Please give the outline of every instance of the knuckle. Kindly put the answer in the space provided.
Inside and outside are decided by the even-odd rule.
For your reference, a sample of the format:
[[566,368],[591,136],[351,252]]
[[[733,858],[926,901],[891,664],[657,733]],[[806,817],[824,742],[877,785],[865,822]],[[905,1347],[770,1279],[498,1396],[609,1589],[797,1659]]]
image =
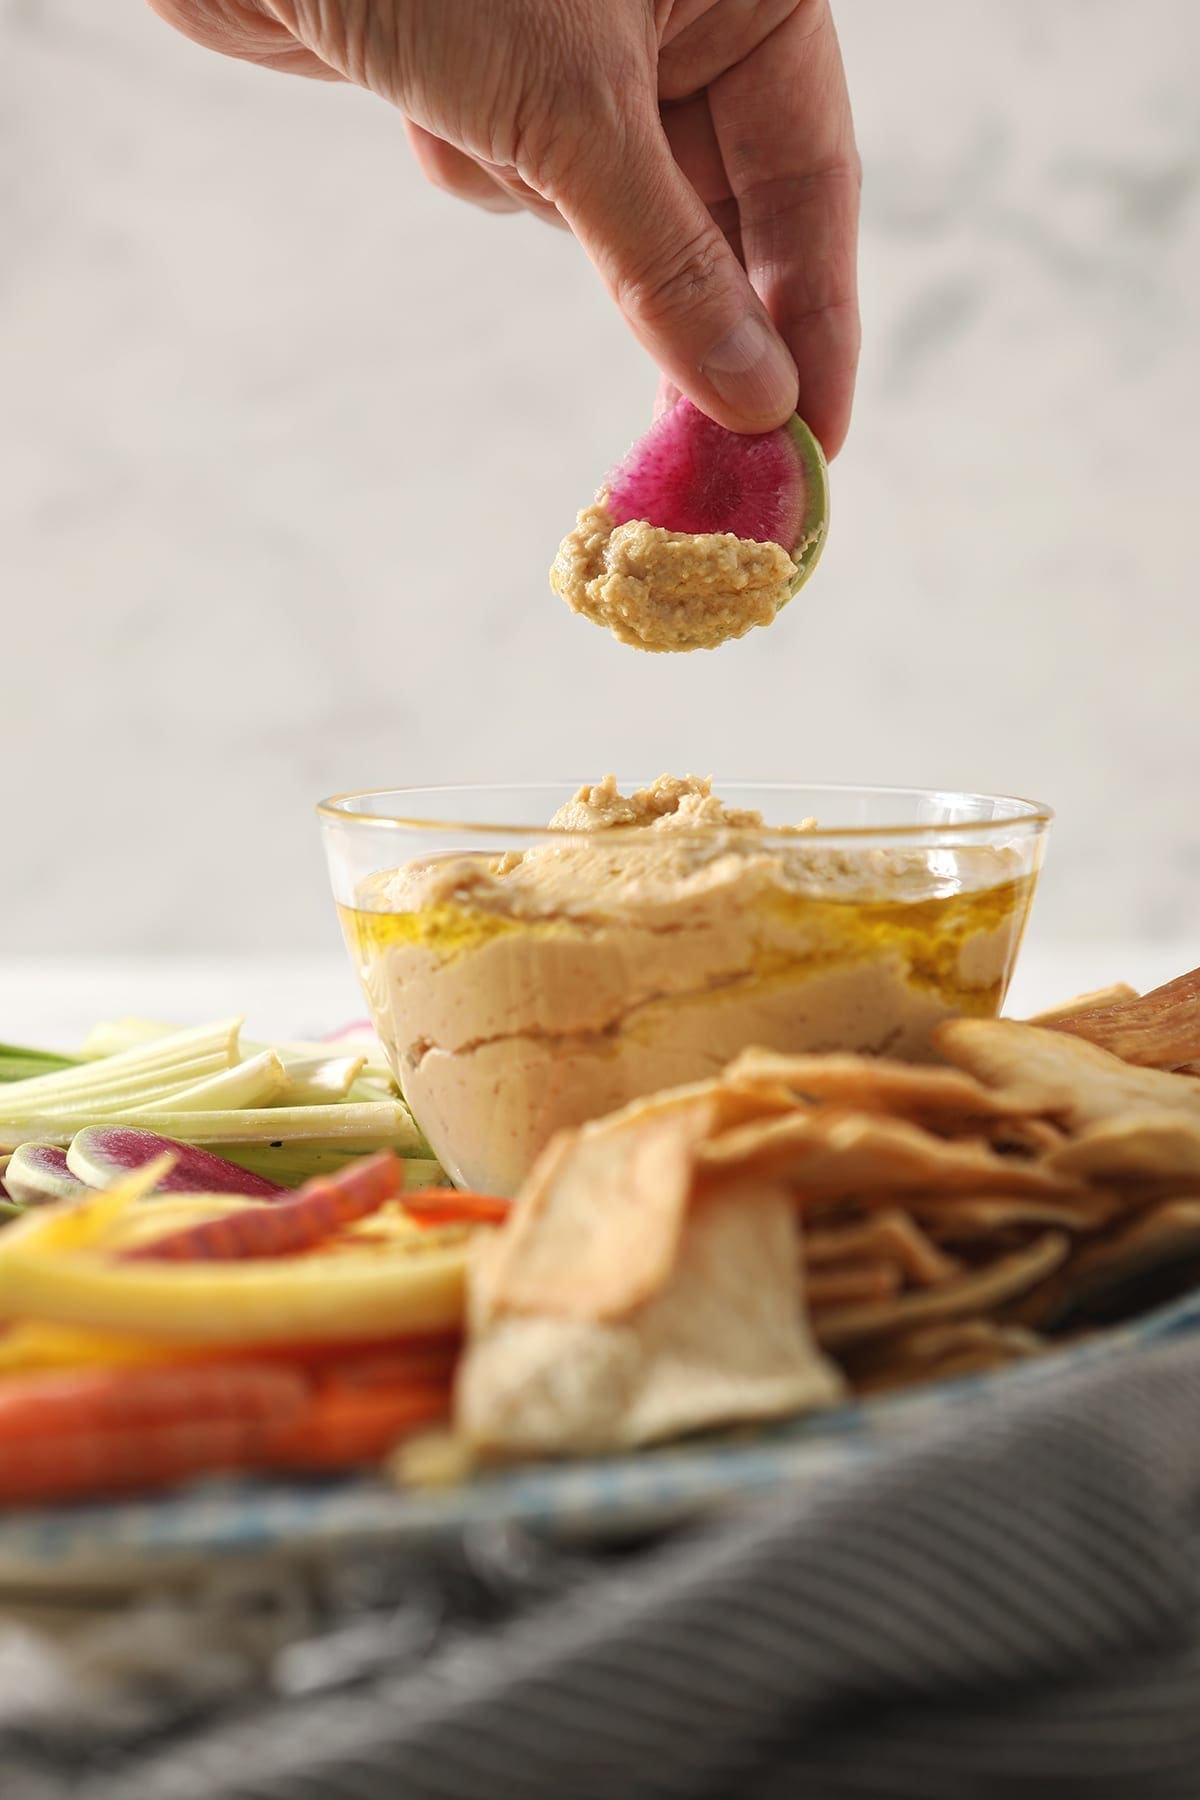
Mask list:
[[617,281],[617,299],[622,308],[652,324],[660,319],[683,323],[709,306],[728,251],[715,227],[709,227],[661,248],[659,259]]
[[652,116],[657,121],[657,104],[653,92],[653,63],[648,44],[635,36],[629,39],[614,30],[599,52],[595,44],[561,43],[547,60],[539,79],[528,83],[516,110],[514,163],[526,183],[552,200],[595,166],[599,157],[616,167],[629,142]]
[[738,186],[737,199],[743,224],[752,228],[776,221],[788,222],[798,214],[810,213],[816,206],[830,206],[845,191],[856,200],[862,185],[862,166],[857,151],[852,151],[797,174],[752,179]]

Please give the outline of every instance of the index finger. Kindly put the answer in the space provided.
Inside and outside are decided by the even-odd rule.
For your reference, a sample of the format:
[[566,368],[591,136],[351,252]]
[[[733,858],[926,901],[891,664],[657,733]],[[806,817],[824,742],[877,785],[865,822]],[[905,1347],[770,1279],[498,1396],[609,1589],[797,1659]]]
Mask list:
[[801,0],[789,15],[746,59],[714,81],[708,90],[713,121],[729,181],[739,207],[743,253],[748,274],[796,362],[801,382],[798,409],[831,457],[843,445],[849,421],[859,349],[856,265],[860,168],[842,62],[828,0]]

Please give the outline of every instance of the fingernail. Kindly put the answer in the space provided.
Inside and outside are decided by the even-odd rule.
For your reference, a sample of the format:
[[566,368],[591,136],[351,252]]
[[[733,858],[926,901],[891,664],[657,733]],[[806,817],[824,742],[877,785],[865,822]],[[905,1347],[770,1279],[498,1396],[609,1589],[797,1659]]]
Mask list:
[[708,353],[700,371],[726,403],[749,419],[767,419],[775,422],[795,409],[799,380],[791,357],[781,340],[759,316],[750,313]]

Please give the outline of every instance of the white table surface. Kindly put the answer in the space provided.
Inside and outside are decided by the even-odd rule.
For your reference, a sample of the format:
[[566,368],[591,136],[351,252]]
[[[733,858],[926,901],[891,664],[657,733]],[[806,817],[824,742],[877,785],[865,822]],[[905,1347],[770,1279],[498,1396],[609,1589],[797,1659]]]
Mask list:
[[[320,1036],[363,1016],[363,1000],[347,959],[335,951],[323,957],[55,958],[0,958],[0,1041],[70,1050],[96,1021],[131,1014],[186,1025],[244,1013],[250,1037]],[[1087,943],[1068,945],[1040,942],[1034,934],[1025,946],[1006,1010],[1019,1016],[1112,981],[1126,980],[1144,991],[1200,963],[1200,939],[1185,944]]]

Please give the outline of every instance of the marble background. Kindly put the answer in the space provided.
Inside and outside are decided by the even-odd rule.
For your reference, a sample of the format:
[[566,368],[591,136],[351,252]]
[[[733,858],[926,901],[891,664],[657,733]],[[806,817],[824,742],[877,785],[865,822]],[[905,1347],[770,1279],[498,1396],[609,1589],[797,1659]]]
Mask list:
[[1200,961],[1200,630],[1193,559],[1200,404],[1200,6],[1181,0],[841,0],[837,6],[866,165],[862,267],[866,344],[855,432],[835,471],[835,528],[821,576],[776,627],[708,657],[641,659],[569,614],[547,591],[544,572],[562,528],[650,410],[653,376],[575,246],[531,222],[477,216],[421,186],[395,116],[371,98],[225,64],[172,35],[134,0],[0,0],[0,793],[5,819],[0,953],[324,952],[336,941],[310,804],[323,793],[356,785],[682,768],[736,774],[994,787],[1050,799],[1061,815],[1038,914],[1042,939],[1196,940]]

